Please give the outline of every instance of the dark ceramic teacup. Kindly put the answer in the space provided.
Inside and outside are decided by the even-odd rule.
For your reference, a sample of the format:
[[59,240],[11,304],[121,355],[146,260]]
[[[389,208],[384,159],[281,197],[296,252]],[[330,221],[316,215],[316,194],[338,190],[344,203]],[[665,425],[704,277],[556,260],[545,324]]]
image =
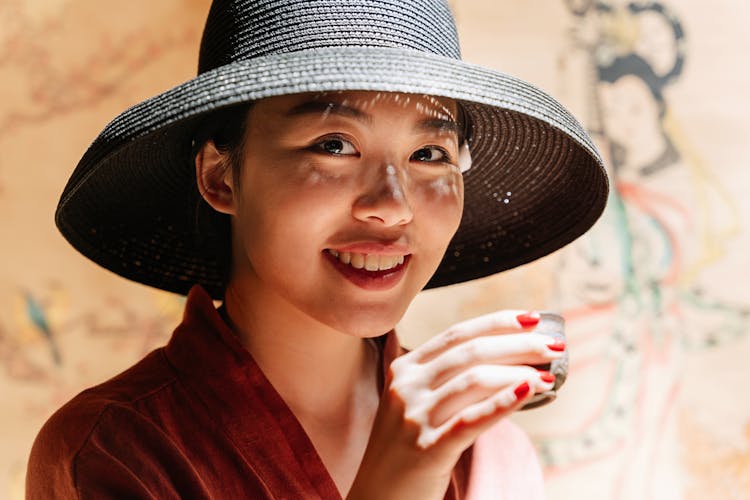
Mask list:
[[[545,405],[553,401],[556,397],[556,393],[565,381],[568,369],[568,353],[566,349],[561,357],[549,363],[541,365],[534,365],[534,368],[548,371],[555,375],[556,379],[553,387],[551,390],[535,394],[532,399],[520,409],[525,410],[535,408]],[[564,318],[558,314],[550,312],[540,312],[540,320],[533,332],[545,335],[565,341],[564,324]]]

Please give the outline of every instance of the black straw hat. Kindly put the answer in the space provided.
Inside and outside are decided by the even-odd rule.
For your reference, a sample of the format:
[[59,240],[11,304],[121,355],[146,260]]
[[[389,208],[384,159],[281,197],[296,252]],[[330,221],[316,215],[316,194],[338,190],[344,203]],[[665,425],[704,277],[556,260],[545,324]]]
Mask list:
[[[199,201],[190,146],[202,117],[221,108],[272,96],[309,92],[364,90],[425,94],[457,99],[470,124],[472,167],[464,174],[465,202],[462,222],[428,288],[443,286],[490,275],[535,260],[573,241],[593,225],[605,207],[609,184],[600,156],[583,128],[557,101],[530,84],[498,72],[461,61],[455,25],[447,4],[438,0],[214,0],[208,17],[201,44],[198,76],[127,110],[110,122],[84,154],[65,188],[56,211],[56,224],[67,240],[84,255],[120,276],[184,295],[194,283],[202,284],[214,298],[222,298],[225,283],[215,246],[204,244],[207,235],[196,237],[196,211]],[[227,234],[214,234],[207,239],[224,240]]]

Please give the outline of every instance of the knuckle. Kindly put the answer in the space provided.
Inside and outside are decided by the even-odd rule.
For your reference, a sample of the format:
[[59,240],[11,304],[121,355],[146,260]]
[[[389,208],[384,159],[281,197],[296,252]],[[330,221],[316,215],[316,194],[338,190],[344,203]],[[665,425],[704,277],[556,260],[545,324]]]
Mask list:
[[457,364],[461,364],[462,365],[470,363],[475,360],[476,360],[479,354],[477,347],[473,342],[468,342],[454,349],[454,350],[451,354],[452,361]]
[[405,355],[397,358],[392,361],[389,367],[389,373],[392,378],[395,379],[403,373],[409,370],[407,366],[409,363],[408,358],[405,358]]
[[476,359],[480,357],[481,353],[481,349],[476,340],[468,342],[462,346],[466,360],[467,361],[471,361]]
[[403,400],[403,391],[399,384],[395,383],[389,386],[387,392],[391,400]]
[[484,387],[488,385],[488,381],[486,371],[483,367],[479,366],[471,368],[464,373],[463,378],[464,384],[467,388]]
[[463,330],[459,324],[453,325],[446,330],[443,335],[445,342],[449,345],[458,341],[463,337]]
[[403,378],[395,378],[390,382],[389,390],[395,394],[402,395],[402,396],[409,393],[412,385],[413,385],[410,381]]
[[410,397],[411,392],[400,385],[390,386],[387,391],[387,402],[391,407],[404,409],[413,405],[414,403]]
[[422,404],[414,404],[407,406],[404,410],[403,415],[404,421],[416,423],[420,425],[424,425],[428,421],[428,417],[429,409],[428,405]]
[[462,388],[466,389],[477,386],[480,381],[480,377],[475,368],[472,368],[463,374],[462,378],[461,383]]

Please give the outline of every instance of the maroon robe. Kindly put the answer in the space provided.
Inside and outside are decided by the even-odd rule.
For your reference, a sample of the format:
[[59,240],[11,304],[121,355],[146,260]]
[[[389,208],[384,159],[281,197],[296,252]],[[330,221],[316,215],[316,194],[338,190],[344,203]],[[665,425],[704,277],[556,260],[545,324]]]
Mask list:
[[[27,498],[159,498],[341,499],[339,491],[298,420],[221,318],[207,293],[197,285],[189,292],[183,320],[165,347],[155,350],[130,369],[103,384],[84,391],[56,412],[42,428],[33,446],[27,474]],[[446,498],[504,498],[502,491],[524,491],[524,498],[538,498],[541,478],[535,456],[524,434],[505,421],[481,437],[456,466]],[[382,348],[382,369],[403,352],[394,332],[377,339]]]

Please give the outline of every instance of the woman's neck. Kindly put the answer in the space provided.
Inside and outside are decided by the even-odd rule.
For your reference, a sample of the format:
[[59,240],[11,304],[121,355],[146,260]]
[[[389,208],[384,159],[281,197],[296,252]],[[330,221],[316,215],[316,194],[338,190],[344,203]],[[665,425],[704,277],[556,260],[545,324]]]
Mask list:
[[379,402],[379,371],[380,361],[379,350],[373,342],[333,330],[301,312],[279,297],[266,293],[255,293],[230,286],[225,297],[224,310],[225,319],[302,426],[342,496],[345,497],[351,486],[366,448]]
[[254,294],[249,290],[230,286],[225,297],[224,310],[225,319],[277,391],[300,420],[307,418],[322,419],[341,425],[361,417],[358,413],[378,396],[379,355],[372,342],[336,331],[298,310],[282,298],[261,294]]

